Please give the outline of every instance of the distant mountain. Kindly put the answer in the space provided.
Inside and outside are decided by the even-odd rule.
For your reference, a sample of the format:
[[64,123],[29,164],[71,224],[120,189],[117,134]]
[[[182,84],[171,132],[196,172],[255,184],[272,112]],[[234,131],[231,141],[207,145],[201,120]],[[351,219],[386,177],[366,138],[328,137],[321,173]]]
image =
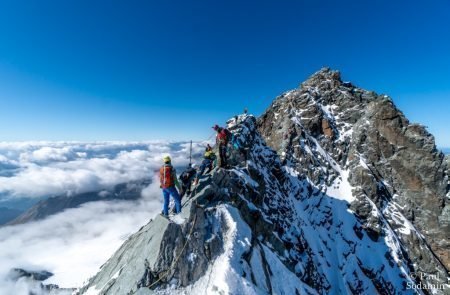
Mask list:
[[24,212],[36,204],[40,201],[46,199],[46,197],[35,198],[25,197],[11,197],[6,193],[0,193],[0,207],[4,207]]
[[13,220],[7,223],[7,225],[13,225],[26,223],[32,221],[44,219],[48,216],[61,212],[66,209],[75,208],[87,202],[111,200],[135,200],[140,198],[141,196],[142,189],[149,185],[151,181],[148,179],[116,185],[113,189],[78,194],[71,196],[61,196],[51,197],[45,200],[39,202],[28,210]]
[[[20,281],[22,284],[25,283],[32,288],[35,292],[28,292],[30,294],[51,294],[64,295],[73,293],[74,289],[66,288],[61,288],[57,285],[53,284],[44,284],[43,282],[49,278],[53,276],[53,273],[43,270],[28,270],[19,268],[11,269],[8,275],[8,279],[11,281],[16,282]],[[36,293],[37,289],[40,292]]]
[[4,207],[0,207],[0,225],[4,224],[14,219],[24,212],[19,210]]
[[450,155],[450,148],[443,148],[441,149],[444,154],[446,155]]

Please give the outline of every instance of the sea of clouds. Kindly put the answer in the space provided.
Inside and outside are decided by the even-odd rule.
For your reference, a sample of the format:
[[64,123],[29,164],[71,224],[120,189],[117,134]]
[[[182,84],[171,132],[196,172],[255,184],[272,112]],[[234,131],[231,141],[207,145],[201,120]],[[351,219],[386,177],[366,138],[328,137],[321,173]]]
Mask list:
[[[37,222],[0,228],[0,294],[27,294],[31,290],[38,291],[35,286],[30,285],[26,280],[13,281],[8,279],[8,274],[11,268],[23,268],[29,270],[45,270],[55,273],[44,284],[56,284],[62,287],[79,287],[86,280],[97,272],[99,268],[129,236],[161,211],[162,201],[157,172],[161,164],[163,155],[170,154],[179,172],[189,163],[189,143],[159,142],[104,142],[86,143],[64,142],[25,142],[23,143],[0,143],[0,202],[17,198],[40,198],[48,196],[97,191],[122,183],[152,177],[152,183],[142,191],[142,198],[136,201],[103,201],[84,204],[78,208],[70,209]],[[193,143],[193,156],[198,159],[202,153],[206,142]]]
[[[189,161],[189,149],[190,143],[156,142],[107,142],[85,143],[49,142],[30,142],[16,143],[0,142],[0,195],[4,201],[9,198],[24,197],[28,198],[95,191],[105,188],[109,188],[120,183],[147,178],[156,172],[161,163],[161,159],[164,154],[170,154],[176,167],[185,167]],[[201,142],[193,144],[193,156],[200,154],[205,144]]]

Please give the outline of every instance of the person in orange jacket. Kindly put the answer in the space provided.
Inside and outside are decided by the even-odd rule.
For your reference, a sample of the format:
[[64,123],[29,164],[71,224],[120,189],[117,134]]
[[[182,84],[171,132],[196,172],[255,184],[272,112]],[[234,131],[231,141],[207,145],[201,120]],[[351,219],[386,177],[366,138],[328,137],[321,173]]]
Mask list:
[[176,172],[175,168],[171,164],[171,160],[170,156],[164,156],[163,160],[164,164],[160,169],[160,187],[162,190],[164,199],[164,203],[162,215],[167,217],[169,214],[168,210],[170,198],[170,194],[174,198],[175,206],[175,214],[181,213],[181,198],[178,191],[175,187],[176,187],[181,191],[180,185],[177,179]]

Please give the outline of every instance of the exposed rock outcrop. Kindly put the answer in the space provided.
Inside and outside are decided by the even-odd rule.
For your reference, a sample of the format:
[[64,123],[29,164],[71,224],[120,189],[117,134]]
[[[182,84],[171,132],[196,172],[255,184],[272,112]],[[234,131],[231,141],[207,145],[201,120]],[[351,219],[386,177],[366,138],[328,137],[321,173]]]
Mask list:
[[[259,130],[269,144],[301,173],[308,176],[320,190],[325,191],[344,174],[348,176],[355,198],[351,202],[351,208],[363,223],[363,227],[376,239],[380,237],[384,220],[397,232],[405,248],[414,270],[419,272],[434,273],[439,269],[444,274],[440,261],[448,269],[450,265],[450,197],[448,179],[443,154],[436,149],[434,138],[420,125],[410,123],[396,107],[389,97],[361,89],[350,83],[342,82],[338,72],[325,68],[315,74],[297,89],[286,93],[276,99],[272,105],[259,120]],[[410,222],[418,231],[403,231],[403,226]],[[322,122],[322,133],[318,127],[318,122]]]
[[[297,117],[293,118],[290,109],[284,109],[278,99],[259,122],[252,116],[243,115],[230,122],[230,128],[240,148],[231,152],[231,162],[234,168],[229,170],[217,169],[201,180],[192,198],[184,202],[182,213],[171,220],[158,216],[129,238],[122,246],[80,290],[78,294],[355,294],[425,294],[430,292],[413,290],[411,286],[418,284],[445,284],[447,277],[446,269],[433,254],[423,237],[414,225],[405,218],[401,210],[388,212],[390,204],[394,204],[391,188],[380,185],[379,173],[371,172],[362,155],[356,159],[357,145],[349,145],[352,127],[343,118],[357,124],[359,119],[350,113],[336,118],[331,111],[321,113],[320,119],[303,120],[302,109],[292,111]],[[289,104],[301,103],[311,117],[323,108],[313,101],[286,99]],[[323,86],[332,89],[341,83],[336,72],[324,71],[318,75],[333,78]],[[321,123],[326,116],[335,137],[324,135]],[[417,250],[428,261],[429,269],[422,264],[423,258],[414,261],[413,250]],[[377,101],[376,95],[363,92],[359,96],[366,101]],[[257,125],[275,151],[269,147],[257,130]],[[270,127],[268,120],[282,115]],[[367,185],[367,191],[354,185],[360,183]],[[423,272],[425,276],[412,275],[417,272]],[[409,242],[407,236],[417,240]],[[446,294],[441,290],[437,290],[437,294]],[[420,245],[414,248],[408,243]],[[365,141],[358,140],[361,147]],[[352,103],[347,102],[347,107],[352,107]],[[360,117],[366,114],[361,110]]]
[[[435,147],[434,138],[420,125],[410,123],[396,107],[389,97],[361,89],[348,82],[342,82],[338,72],[324,69],[315,74],[297,89],[286,93],[276,99],[268,110],[257,120],[252,116],[242,115],[228,122],[238,148],[231,151],[232,170],[216,169],[201,181],[192,198],[184,202],[182,213],[171,220],[158,216],[126,241],[122,246],[77,293],[86,294],[348,294],[449,294],[448,282],[450,218],[449,163]],[[435,287],[415,289],[418,284]]]

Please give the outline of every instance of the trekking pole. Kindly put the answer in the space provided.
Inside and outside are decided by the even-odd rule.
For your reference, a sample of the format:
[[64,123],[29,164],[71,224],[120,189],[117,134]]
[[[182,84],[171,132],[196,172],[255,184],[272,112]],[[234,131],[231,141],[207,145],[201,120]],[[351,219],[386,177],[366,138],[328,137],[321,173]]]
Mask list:
[[192,152],[192,139],[190,142],[190,157],[189,166],[191,166]]

